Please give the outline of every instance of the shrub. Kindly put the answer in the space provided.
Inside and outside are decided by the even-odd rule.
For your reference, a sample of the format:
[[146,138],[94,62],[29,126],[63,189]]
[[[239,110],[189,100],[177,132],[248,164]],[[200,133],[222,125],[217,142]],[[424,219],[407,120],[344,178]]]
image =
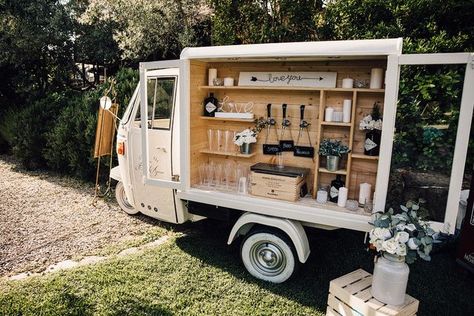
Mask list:
[[[83,179],[92,180],[95,174],[96,163],[93,157],[93,152],[99,104],[99,98],[111,87],[109,82],[99,86],[95,89],[75,96],[69,99],[66,106],[59,115],[54,126],[47,132],[47,143],[43,153],[48,166],[52,169],[78,177]],[[121,113],[125,109],[132,95],[138,80],[137,71],[124,68],[118,72],[115,78],[116,82],[117,102],[119,103]],[[102,167],[108,167],[108,159],[102,159]],[[104,177],[108,168],[102,168]]]
[[34,169],[46,166],[42,152],[46,144],[47,133],[54,125],[55,119],[59,112],[66,102],[66,93],[52,93],[46,97],[33,103],[31,106],[26,107],[22,110],[8,118],[7,125],[3,125],[6,131],[7,138],[11,138],[12,150],[13,154],[18,158],[27,169]]

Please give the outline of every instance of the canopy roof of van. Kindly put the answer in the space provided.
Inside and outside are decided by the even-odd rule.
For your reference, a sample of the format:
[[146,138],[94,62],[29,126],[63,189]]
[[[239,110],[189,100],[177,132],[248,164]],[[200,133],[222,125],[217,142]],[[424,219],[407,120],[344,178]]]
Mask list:
[[229,60],[252,59],[320,59],[356,57],[362,58],[366,57],[383,56],[402,53],[402,38],[390,39],[356,40],[335,41],[303,42],[235,45],[204,47],[192,47],[183,49],[180,59],[207,59],[216,60],[225,59]]

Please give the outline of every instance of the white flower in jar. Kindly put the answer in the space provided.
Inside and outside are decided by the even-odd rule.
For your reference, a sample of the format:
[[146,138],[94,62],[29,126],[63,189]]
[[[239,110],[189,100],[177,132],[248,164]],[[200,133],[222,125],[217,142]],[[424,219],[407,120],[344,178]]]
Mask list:
[[408,241],[407,246],[408,244],[409,249],[414,250],[416,250],[420,247],[415,243],[414,239],[416,238],[410,238]]
[[392,236],[390,230],[386,228],[384,228],[376,227],[370,231],[370,237],[371,243],[375,242],[377,240],[386,240],[386,239],[391,237]]
[[390,239],[383,241],[382,245],[383,249],[383,251],[385,251],[391,254],[396,254],[400,244],[399,242],[394,239],[396,238],[390,238]]
[[402,232],[397,232],[395,236],[395,240],[399,241],[399,242],[404,244],[405,243],[409,240],[409,236],[410,237],[408,233],[404,231],[400,231]]
[[399,241],[398,247],[396,251],[396,254],[399,256],[406,256],[407,253],[407,249],[405,243],[400,243]]

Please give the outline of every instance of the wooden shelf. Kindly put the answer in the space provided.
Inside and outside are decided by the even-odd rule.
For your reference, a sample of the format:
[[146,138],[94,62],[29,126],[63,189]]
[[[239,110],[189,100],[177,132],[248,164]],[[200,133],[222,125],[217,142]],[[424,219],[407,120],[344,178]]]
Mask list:
[[250,154],[243,154],[236,152],[227,152],[213,151],[205,149],[204,150],[200,150],[200,153],[215,155],[228,156],[244,158],[250,158],[256,155],[256,153],[254,152]]
[[379,156],[372,156],[361,154],[356,154],[352,153],[351,156],[352,158],[359,159],[374,160],[378,160],[379,158]]
[[256,120],[254,119],[236,118],[229,118],[215,117],[211,117],[201,116],[201,119],[213,121],[224,121],[239,122],[252,123]]
[[343,169],[342,169],[335,171],[329,171],[328,169],[321,167],[319,168],[319,172],[325,173],[334,174],[346,175],[347,173],[347,171]]
[[336,126],[347,127],[351,127],[351,123],[349,122],[350,123],[338,122],[331,122],[323,121],[322,120],[321,125],[326,126]]
[[377,93],[383,93],[386,91],[383,89],[378,89],[356,88],[326,88],[304,87],[284,87],[254,86],[199,86],[199,89],[210,90],[277,90],[300,91],[323,91],[346,92],[351,92],[358,91],[356,92]]

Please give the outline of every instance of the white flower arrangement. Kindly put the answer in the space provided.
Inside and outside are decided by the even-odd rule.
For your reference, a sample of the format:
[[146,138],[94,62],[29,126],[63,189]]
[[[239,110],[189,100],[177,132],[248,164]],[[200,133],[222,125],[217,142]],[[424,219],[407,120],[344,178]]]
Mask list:
[[382,119],[374,120],[372,119],[372,115],[369,114],[362,119],[359,126],[360,130],[382,130]]
[[385,213],[377,213],[373,225],[375,226],[369,233],[370,238],[369,242],[374,249],[380,254],[385,253],[401,257],[405,257],[406,263],[413,263],[418,256],[424,260],[431,261],[430,253],[432,249],[433,245],[436,241],[434,237],[435,231],[429,227],[428,223],[421,220],[418,216],[419,205],[409,201],[406,206],[400,205],[402,212],[399,214],[394,214],[393,208]]
[[257,137],[256,139],[257,134],[256,132],[250,129],[246,129],[241,132],[237,133],[236,134],[233,140],[234,144],[238,146],[242,146],[244,144],[249,144],[258,142],[257,141]]

